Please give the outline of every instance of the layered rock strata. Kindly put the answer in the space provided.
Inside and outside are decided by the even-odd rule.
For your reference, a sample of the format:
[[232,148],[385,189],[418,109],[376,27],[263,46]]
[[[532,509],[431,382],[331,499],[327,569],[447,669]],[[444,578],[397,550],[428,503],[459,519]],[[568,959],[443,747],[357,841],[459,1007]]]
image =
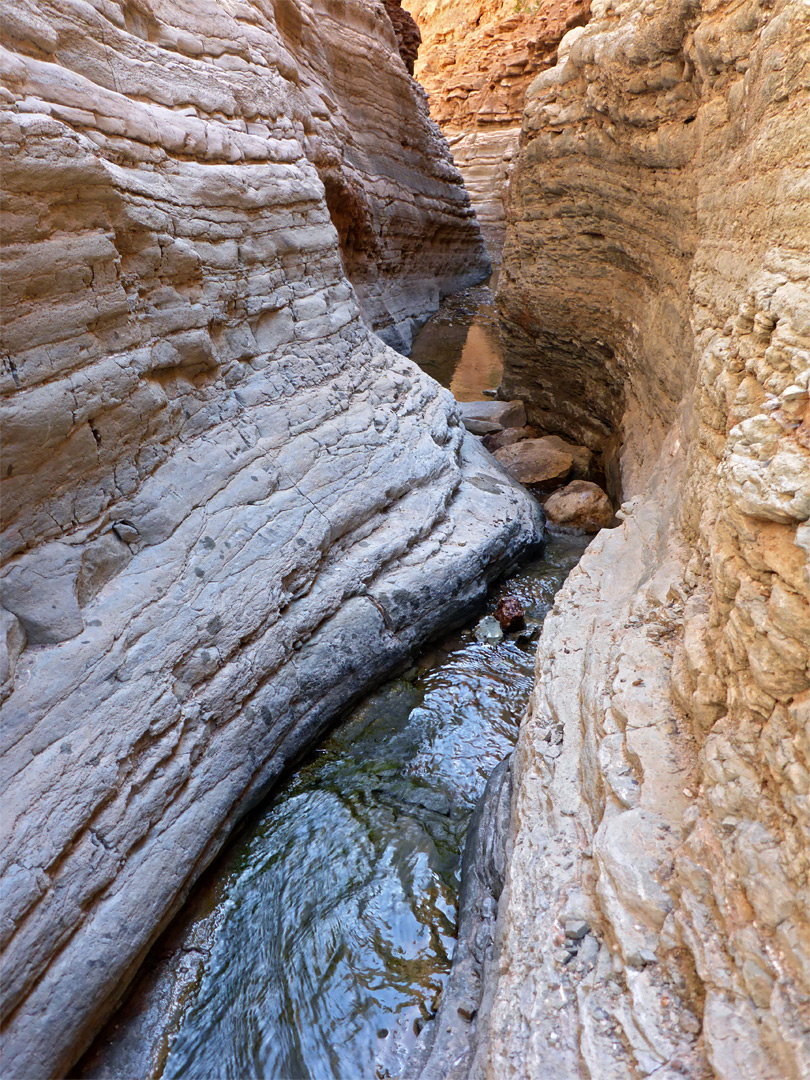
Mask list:
[[512,0],[408,0],[408,6],[419,26],[423,40],[415,70],[416,76],[429,93],[431,114],[446,135],[480,221],[487,226],[504,227],[509,177],[518,147],[525,91],[535,76],[555,62],[557,45],[567,30],[587,21],[591,0],[543,0],[522,4]]
[[492,576],[506,569],[541,532],[537,509],[465,432],[452,398],[369,330],[402,337],[441,292],[479,274],[485,256],[458,176],[399,55],[388,15],[378,3],[55,3],[20,0],[2,8],[4,241],[3,668],[3,1077],[63,1075],[112,1006],[147,950],[236,821],[352,698],[408,656],[426,636],[467,616]]
[[386,11],[389,17],[397,39],[399,52],[407,71],[410,75],[414,75],[414,67],[421,42],[421,34],[417,25],[409,11],[402,7],[401,0],[383,0]]
[[718,1077],[724,1080],[799,1080],[810,1075],[810,679],[810,403],[810,188],[810,9],[805,3],[600,1],[588,26],[565,37],[557,66],[538,77],[529,91],[521,155],[513,182],[514,221],[507,236],[501,300],[507,325],[507,393],[525,399],[530,421],[599,450],[614,446],[615,482],[626,494],[621,527],[601,532],[559,595],[539,642],[536,685],[516,752],[510,847],[492,966],[476,1028],[477,1048],[468,1075],[478,1077]]

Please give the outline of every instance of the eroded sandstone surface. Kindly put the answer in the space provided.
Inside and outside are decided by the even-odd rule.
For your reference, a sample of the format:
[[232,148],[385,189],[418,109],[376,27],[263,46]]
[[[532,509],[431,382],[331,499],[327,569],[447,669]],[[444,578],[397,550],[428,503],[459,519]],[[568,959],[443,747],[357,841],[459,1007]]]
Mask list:
[[402,343],[442,293],[486,273],[487,259],[460,178],[404,64],[385,8],[377,2],[314,3],[16,0],[0,9],[5,285],[3,343],[3,922],[3,1077],[63,1075],[111,1007],[148,948],[236,821],[353,697],[407,657],[426,636],[466,616],[492,577],[508,567],[542,528],[536,507],[464,431],[454,400],[369,329]]
[[530,422],[608,455],[614,491],[623,490],[622,525],[599,534],[559,595],[539,643],[536,688],[516,751],[510,846],[494,952],[474,1030],[477,1044],[467,1076],[498,1078],[720,1077],[724,1080],[798,1080],[810,1076],[810,577],[810,197],[810,8],[805,2],[597,0],[589,24],[566,35],[555,67],[539,75],[529,90],[500,293],[507,334],[506,395],[525,399]]
[[479,220],[486,225],[504,227],[509,177],[517,153],[525,93],[536,74],[554,64],[558,43],[568,29],[587,22],[591,0],[542,0],[524,3],[514,0],[409,0],[406,4],[420,27],[422,43],[415,69],[416,76],[429,93],[431,114],[448,138],[455,161],[463,175]]

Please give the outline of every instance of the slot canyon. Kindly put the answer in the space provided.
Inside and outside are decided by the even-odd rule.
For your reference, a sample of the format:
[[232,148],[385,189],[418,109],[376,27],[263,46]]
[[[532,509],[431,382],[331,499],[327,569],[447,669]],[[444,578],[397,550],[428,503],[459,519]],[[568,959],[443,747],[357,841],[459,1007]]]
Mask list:
[[2,920],[0,1075],[4,1080],[710,1080],[810,1080],[810,3],[806,0],[6,0],[0,7],[2,558],[0,569]]

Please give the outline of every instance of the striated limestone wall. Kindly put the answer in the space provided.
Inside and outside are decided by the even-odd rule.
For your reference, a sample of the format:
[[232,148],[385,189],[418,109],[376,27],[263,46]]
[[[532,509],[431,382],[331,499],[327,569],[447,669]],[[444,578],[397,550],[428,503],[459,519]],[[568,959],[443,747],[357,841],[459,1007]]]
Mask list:
[[515,756],[511,836],[495,949],[476,1022],[471,1077],[718,1078],[725,1080],[806,1080],[810,1072],[810,472],[810,7],[804,2],[597,0],[589,26],[565,37],[557,66],[539,77],[529,91],[500,295],[508,333],[507,393],[527,398],[535,423],[612,451],[614,483],[626,493],[619,528],[601,531],[559,595],[539,643],[536,685]]
[[537,73],[555,63],[557,45],[567,30],[587,21],[591,0],[541,0],[524,4],[514,0],[408,0],[408,7],[420,27],[422,43],[415,69],[416,76],[429,93],[431,115],[446,135],[481,224],[504,228],[509,179],[518,148],[525,91]]
[[2,539],[2,1035],[0,1071],[8,1079],[64,1075],[112,1007],[146,951],[237,820],[353,697],[407,658],[425,637],[468,615],[492,576],[506,569],[542,529],[535,507],[464,431],[451,397],[368,329],[403,338],[443,291],[479,276],[487,261],[458,173],[399,55],[390,20],[378,2],[115,0],[15,0],[0,9],[4,212]]

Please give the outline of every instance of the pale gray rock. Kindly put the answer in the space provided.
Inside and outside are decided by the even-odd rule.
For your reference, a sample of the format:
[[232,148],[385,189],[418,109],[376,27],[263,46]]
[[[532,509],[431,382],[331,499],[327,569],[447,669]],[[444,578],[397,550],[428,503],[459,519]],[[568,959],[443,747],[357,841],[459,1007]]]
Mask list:
[[504,430],[500,424],[485,420],[473,419],[462,417],[463,426],[474,435],[481,436],[498,433]]
[[24,556],[9,568],[0,581],[0,602],[6,610],[17,617],[30,645],[54,644],[74,637],[82,632],[84,625],[77,595],[77,581],[83,552],[80,547],[61,543],[53,543],[44,546],[28,556]]
[[484,400],[480,401],[460,403],[459,407],[461,415],[464,420],[488,421],[500,426],[500,428],[522,428],[526,423],[526,414],[522,401],[516,400],[507,402],[494,400]]
[[307,4],[181,5],[169,0],[93,5],[17,0],[0,11],[3,33],[0,132],[4,187],[3,456],[2,588],[5,695],[2,714],[2,1074],[10,1080],[64,1076],[118,999],[141,960],[239,819],[356,696],[409,658],[426,638],[472,616],[494,577],[509,569],[542,534],[541,511],[463,429],[455,401],[371,330],[402,343],[443,294],[485,274],[488,262],[457,171],[399,55],[390,19],[377,1],[316,10]]

